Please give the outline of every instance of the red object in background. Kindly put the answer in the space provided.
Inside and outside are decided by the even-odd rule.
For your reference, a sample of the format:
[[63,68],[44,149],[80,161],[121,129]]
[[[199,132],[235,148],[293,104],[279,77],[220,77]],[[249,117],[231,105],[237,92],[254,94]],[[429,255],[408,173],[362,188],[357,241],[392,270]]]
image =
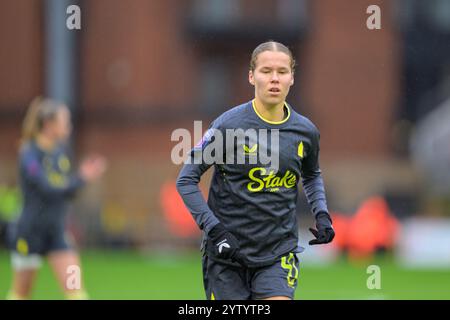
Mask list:
[[385,199],[381,197],[375,196],[365,200],[356,213],[352,218],[347,227],[346,239],[350,257],[356,258],[369,256],[374,253],[377,248],[384,248],[389,249],[393,247],[399,230],[399,222],[392,214]]
[[394,245],[400,230],[400,222],[393,216],[385,199],[379,196],[375,196],[369,198],[363,202],[353,217],[341,213],[335,212],[331,214],[336,235],[332,243],[336,247],[341,251],[348,250],[349,258],[363,258],[370,257],[379,248],[392,249]]
[[160,194],[160,203],[162,207],[165,218],[168,223],[170,231],[177,236],[187,238],[197,236],[200,234],[199,229],[191,214],[186,207],[181,197],[177,191],[175,182],[167,182],[162,186]]
[[347,237],[349,225],[350,225],[351,217],[345,215],[341,213],[333,212],[331,215],[333,223],[333,227],[335,231],[335,237],[332,242],[332,245],[336,246],[339,250],[345,250],[347,247]]
[[[393,247],[400,228],[399,222],[392,214],[385,199],[381,197],[375,196],[364,201],[354,216],[349,217],[341,213],[332,213],[333,224],[336,234],[332,244],[341,250],[347,249],[351,258],[366,257],[372,255],[377,248],[384,248],[389,249]],[[160,200],[166,221],[167,221],[171,232],[177,236],[186,238],[200,235],[200,231],[192,216],[186,207],[176,188],[175,182],[167,182],[161,187]]]

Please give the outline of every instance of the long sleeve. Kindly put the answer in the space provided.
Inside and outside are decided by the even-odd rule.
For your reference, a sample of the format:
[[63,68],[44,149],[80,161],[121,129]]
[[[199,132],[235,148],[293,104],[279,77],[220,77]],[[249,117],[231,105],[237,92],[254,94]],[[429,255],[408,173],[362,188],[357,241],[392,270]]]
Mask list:
[[306,197],[314,217],[320,212],[323,211],[328,213],[324,183],[319,165],[319,152],[320,148],[319,145],[320,135],[318,131],[315,131],[312,138],[311,148],[303,162],[302,171],[302,183]]
[[21,156],[21,167],[20,169],[24,180],[34,186],[39,193],[45,197],[71,196],[80,188],[84,185],[84,181],[77,174],[69,176],[65,181],[54,182],[46,173],[36,154],[31,152],[27,152]]
[[205,149],[214,139],[214,132],[217,130],[213,123],[207,131],[200,142],[192,149],[179,174],[176,184],[177,189],[187,207],[191,213],[199,228],[208,233],[219,221],[207,204],[199,188],[198,184],[201,177],[213,164],[205,161],[202,156]]

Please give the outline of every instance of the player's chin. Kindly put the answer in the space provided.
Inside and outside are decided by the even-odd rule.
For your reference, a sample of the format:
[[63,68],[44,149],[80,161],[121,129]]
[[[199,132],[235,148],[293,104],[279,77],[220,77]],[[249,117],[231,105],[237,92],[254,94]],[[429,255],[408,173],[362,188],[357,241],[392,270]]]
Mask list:
[[286,95],[279,93],[281,94],[269,94],[265,97],[268,104],[272,105],[276,105],[281,103],[285,101],[286,97]]

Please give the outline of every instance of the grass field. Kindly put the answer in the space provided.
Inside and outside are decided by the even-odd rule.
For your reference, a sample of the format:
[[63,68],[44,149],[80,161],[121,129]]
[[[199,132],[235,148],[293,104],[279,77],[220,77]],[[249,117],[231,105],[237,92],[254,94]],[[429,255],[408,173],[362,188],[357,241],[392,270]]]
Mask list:
[[[193,300],[204,299],[201,274],[200,254],[196,252],[170,255],[145,255],[130,251],[84,251],[82,255],[85,283],[91,299],[184,299]],[[431,270],[417,270],[401,269],[388,259],[380,259],[376,261],[354,264],[343,261],[320,267],[300,265],[299,285],[296,294],[296,299],[450,299],[450,270],[439,271]],[[44,264],[40,272],[34,290],[33,299],[63,299],[62,295],[48,265]],[[0,250],[0,299],[4,298],[9,287],[11,278],[11,269],[8,251]],[[378,264],[381,269],[381,289],[369,290],[366,285],[368,275],[365,270],[369,264]]]

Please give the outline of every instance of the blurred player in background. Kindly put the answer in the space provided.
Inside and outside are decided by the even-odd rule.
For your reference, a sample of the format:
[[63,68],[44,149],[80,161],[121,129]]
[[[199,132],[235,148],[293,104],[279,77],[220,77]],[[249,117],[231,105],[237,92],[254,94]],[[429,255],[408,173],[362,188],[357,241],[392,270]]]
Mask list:
[[[20,185],[23,196],[23,210],[17,221],[11,225],[8,231],[8,236],[12,251],[13,282],[7,299],[30,299],[32,286],[43,256],[47,257],[49,264],[53,270],[58,282],[63,289],[67,299],[88,299],[80,278],[78,289],[76,278],[69,286],[68,276],[77,272],[80,265],[80,260],[72,245],[70,236],[65,229],[65,218],[69,200],[73,197],[80,188],[102,176],[106,168],[106,163],[104,158],[100,156],[90,156],[82,162],[77,172],[73,171],[65,146],[71,132],[71,117],[68,107],[59,102],[44,98],[37,98],[29,105],[23,124],[22,141],[19,158]],[[71,266],[77,269],[67,269]]]
[[[271,41],[258,45],[252,54],[249,73],[249,81],[255,88],[255,98],[224,113],[213,122],[201,141],[194,147],[179,174],[176,187],[200,228],[204,231],[203,246],[203,274],[205,291],[208,299],[293,299],[297,285],[299,261],[297,255],[303,249],[298,246],[298,228],[296,210],[298,183],[301,179],[306,196],[316,221],[316,229],[309,228],[315,237],[309,245],[329,243],[334,237],[332,221],[328,212],[323,181],[319,164],[319,131],[311,121],[297,113],[285,100],[294,80],[294,60],[291,51],[281,43]],[[196,163],[195,158],[219,137],[225,137],[228,129],[266,129],[270,131],[279,130],[278,146],[262,141],[259,135],[251,146],[241,141],[229,148],[225,142],[223,158],[242,152],[248,157],[254,156],[266,144],[269,151],[279,149],[279,165],[277,170],[259,162],[255,164],[218,163]],[[211,165],[215,166],[207,204],[200,191],[198,185],[202,175]]]

